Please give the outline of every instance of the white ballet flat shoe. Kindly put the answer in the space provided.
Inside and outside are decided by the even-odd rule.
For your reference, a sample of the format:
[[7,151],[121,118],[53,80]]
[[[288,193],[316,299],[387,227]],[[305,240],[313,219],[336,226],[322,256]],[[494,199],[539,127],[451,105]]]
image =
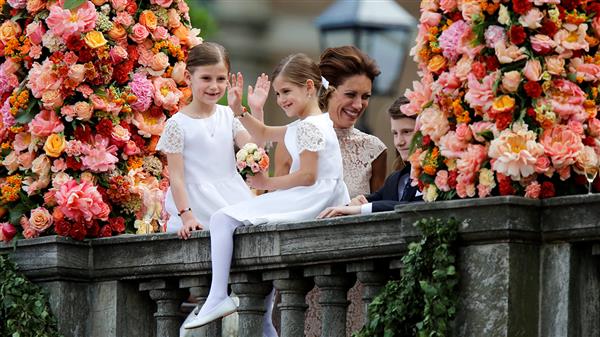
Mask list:
[[215,320],[226,316],[236,311],[237,307],[233,300],[229,297],[226,297],[223,301],[219,303],[216,307],[209,312],[205,314],[201,315],[199,314],[188,323],[184,324],[184,329],[192,329],[200,327],[209,323]]

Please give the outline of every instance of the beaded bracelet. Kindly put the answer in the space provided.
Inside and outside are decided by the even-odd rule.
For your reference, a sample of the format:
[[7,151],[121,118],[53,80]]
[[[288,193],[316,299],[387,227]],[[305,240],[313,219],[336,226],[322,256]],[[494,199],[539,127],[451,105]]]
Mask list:
[[181,210],[178,212],[178,216],[182,217],[181,216],[181,215],[189,211],[191,212],[192,210],[190,206],[189,208]]

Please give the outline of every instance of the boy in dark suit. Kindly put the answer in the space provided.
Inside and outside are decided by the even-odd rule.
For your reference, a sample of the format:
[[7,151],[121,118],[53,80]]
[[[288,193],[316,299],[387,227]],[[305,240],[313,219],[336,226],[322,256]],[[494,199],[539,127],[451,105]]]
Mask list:
[[387,177],[383,187],[374,193],[366,196],[360,195],[354,198],[348,205],[342,206],[330,207],[321,212],[318,218],[325,218],[344,215],[363,214],[368,214],[374,212],[392,211],[396,205],[409,202],[423,200],[416,186],[411,186],[410,173],[410,163],[403,161],[408,159],[410,144],[415,131],[416,120],[415,116],[407,116],[401,112],[400,107],[410,102],[403,96],[395,101],[388,110],[390,117],[391,128],[394,138],[394,145],[397,151],[397,157],[394,167],[395,171]]

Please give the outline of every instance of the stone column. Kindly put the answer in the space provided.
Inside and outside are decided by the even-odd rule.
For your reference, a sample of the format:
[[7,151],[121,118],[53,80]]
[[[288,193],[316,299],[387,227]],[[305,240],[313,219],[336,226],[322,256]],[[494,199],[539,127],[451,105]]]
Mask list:
[[385,284],[386,280],[386,277],[384,273],[373,271],[360,271],[356,274],[358,279],[363,285],[363,292],[362,296],[363,304],[363,325],[368,323],[368,306],[379,293]]
[[304,274],[314,274],[315,284],[319,287],[320,291],[319,303],[322,309],[322,322],[321,337],[346,337],[346,315],[349,302],[347,299],[347,291],[355,283],[355,278],[345,274],[345,269],[338,266],[324,265],[326,266],[320,266],[308,268]]
[[[192,309],[196,315],[207,298],[210,288],[210,280],[209,276],[201,276],[199,277],[189,277],[180,279],[179,284],[180,288],[189,289],[190,295],[191,296],[196,299],[196,307]],[[220,337],[222,329],[221,320],[217,320],[199,328],[190,330],[186,336],[187,337]]]
[[154,315],[156,322],[156,336],[165,337],[178,337],[182,317],[178,314],[180,305],[186,292],[179,289],[177,282],[174,281],[161,279],[140,283],[139,291],[149,291],[150,298],[157,303],[157,311]]
[[236,273],[230,275],[231,287],[234,293],[239,297],[240,303],[237,311],[239,316],[239,337],[262,337],[262,322],[265,311],[264,299],[271,291],[273,287],[271,282],[263,282],[260,274],[250,273]]
[[305,321],[305,314],[308,307],[305,298],[309,290],[313,287],[313,283],[307,279],[305,279],[301,273],[293,273],[287,270],[268,272],[263,274],[263,278],[268,279],[274,278],[274,285],[281,295],[281,302],[278,306],[281,314],[281,330],[280,337],[295,337],[304,335]]

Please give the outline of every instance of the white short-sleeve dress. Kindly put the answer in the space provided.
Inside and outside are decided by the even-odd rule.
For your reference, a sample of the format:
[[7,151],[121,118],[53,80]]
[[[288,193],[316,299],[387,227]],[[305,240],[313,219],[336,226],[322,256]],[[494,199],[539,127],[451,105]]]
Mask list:
[[[208,229],[210,216],[218,210],[226,206],[238,203],[253,197],[249,188],[236,170],[234,147],[234,138],[237,132],[245,130],[239,121],[235,118],[232,110],[228,106],[217,105],[215,113],[209,117],[200,119],[190,117],[182,113],[177,113],[168,120],[157,146],[158,150],[164,153],[179,153],[183,155],[185,182],[188,199],[192,211],[198,222]],[[177,232],[183,225],[169,187],[165,200],[165,209],[170,215],[166,228],[166,232]]]
[[283,190],[276,190],[225,208],[220,211],[247,225],[296,221],[311,219],[315,218],[326,207],[346,204],[350,201],[347,188],[343,180],[343,170],[341,152],[332,122],[326,114],[311,116],[287,126],[284,142],[292,158],[290,172],[298,171],[300,163],[299,154],[305,150],[313,151],[318,153],[318,171],[316,181],[312,186],[299,186]]

